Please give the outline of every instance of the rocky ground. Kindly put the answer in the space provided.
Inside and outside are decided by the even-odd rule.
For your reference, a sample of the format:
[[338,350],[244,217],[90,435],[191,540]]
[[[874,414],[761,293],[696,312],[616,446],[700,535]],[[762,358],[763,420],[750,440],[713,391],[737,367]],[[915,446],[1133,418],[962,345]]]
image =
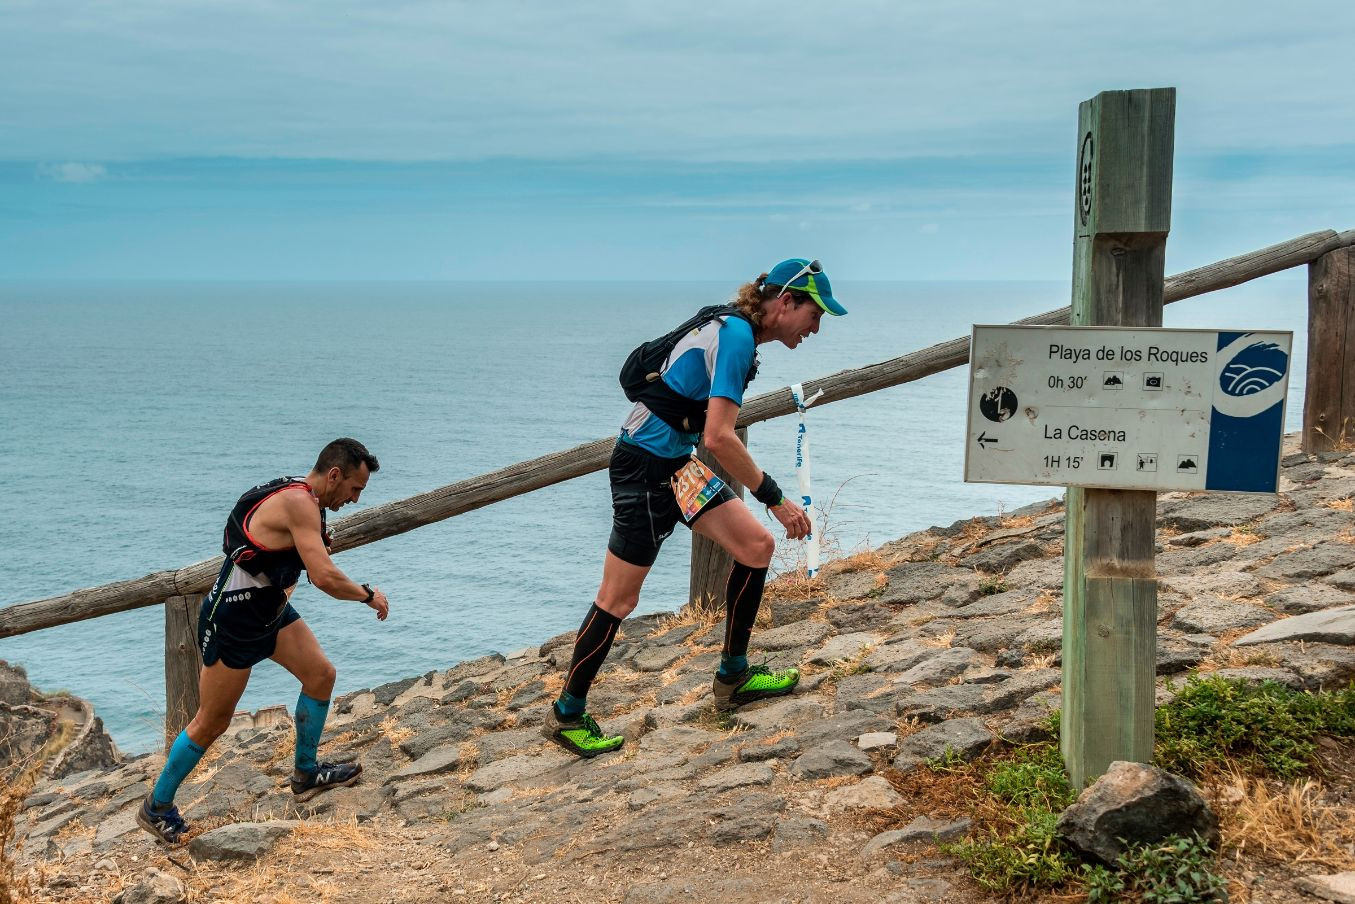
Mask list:
[[[538,729],[571,652],[572,634],[506,657],[497,655],[341,697],[334,706],[321,755],[362,759],[364,781],[297,806],[285,786],[293,747],[290,721],[263,719],[220,740],[180,793],[179,804],[196,831],[191,844],[168,850],[134,827],[133,815],[163,761],[155,755],[38,782],[22,805],[11,850],[17,877],[39,901],[536,901],[896,902],[986,900],[934,844],[969,828],[962,803],[919,791],[915,766],[950,749],[965,757],[1039,736],[1048,712],[1059,705],[1063,512],[1055,503],[917,533],[836,565],[814,581],[782,579],[769,598],[753,644],[777,665],[801,664],[806,675],[796,695],[720,716],[708,704],[723,626],[694,617],[652,616],[628,620],[589,702],[600,722],[628,737],[622,752],[581,762],[543,741]],[[1355,680],[1355,455],[1286,455],[1279,497],[1166,494],[1159,498],[1159,668],[1161,695],[1193,672],[1209,671],[1317,690]],[[1258,901],[1311,901],[1295,883],[1319,869],[1232,862],[1235,898]],[[1354,789],[1337,781],[1334,792],[1355,806]]]

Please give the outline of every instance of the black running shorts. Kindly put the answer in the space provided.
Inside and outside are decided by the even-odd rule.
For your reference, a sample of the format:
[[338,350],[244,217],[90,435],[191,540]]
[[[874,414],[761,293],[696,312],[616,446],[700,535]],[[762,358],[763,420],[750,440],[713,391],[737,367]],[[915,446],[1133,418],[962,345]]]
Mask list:
[[663,542],[680,522],[690,527],[706,513],[737,496],[727,484],[704,506],[691,523],[684,521],[669,479],[689,461],[691,457],[669,458],[658,457],[624,441],[618,441],[611,458],[609,470],[614,516],[608,549],[620,559],[634,565],[648,567],[653,565]]
[[271,619],[260,617],[253,596],[281,593],[273,588],[255,588],[249,591],[250,599],[243,599],[243,590],[226,594],[214,605],[210,598],[202,605],[198,626],[198,640],[204,667],[219,661],[231,668],[247,669],[272,656],[275,650],[277,636],[281,629],[300,619],[299,613],[288,603],[283,603],[281,611]]

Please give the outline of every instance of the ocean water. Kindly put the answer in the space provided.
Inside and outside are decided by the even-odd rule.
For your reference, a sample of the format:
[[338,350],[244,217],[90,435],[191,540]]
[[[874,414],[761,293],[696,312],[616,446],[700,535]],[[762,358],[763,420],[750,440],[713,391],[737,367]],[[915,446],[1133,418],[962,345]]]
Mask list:
[[[246,283],[0,283],[0,455],[7,477],[0,499],[0,604],[5,606],[189,564],[217,555],[226,512],[245,488],[281,474],[304,474],[325,441],[346,434],[364,441],[383,463],[356,509],[393,500],[615,433],[629,408],[614,381],[619,362],[632,347],[732,292],[727,284],[533,283]],[[393,606],[384,624],[361,604],[334,601],[303,582],[293,600],[338,668],[337,694],[421,673],[493,651],[514,651],[577,626],[596,592],[611,515],[605,474],[596,473],[337,556],[348,575],[384,588]],[[1059,494],[1054,488],[965,484],[962,479],[966,372],[960,368],[903,386],[809,410],[816,494],[827,508],[824,544],[845,554],[932,525],[1013,508]],[[851,315],[832,319],[797,350],[762,345],[762,368],[749,396],[884,360],[968,333],[973,323],[1003,323],[1068,303],[1069,287],[1059,283],[856,283],[843,280],[839,292]],[[64,688],[91,700],[121,749],[138,753],[158,746],[163,709],[163,610],[152,607],[0,640],[0,658],[22,664],[40,688]],[[1306,355],[1306,283],[1290,273],[1168,306],[1166,326],[1295,330],[1287,430],[1300,426]],[[641,613],[676,609],[686,599],[689,535],[680,528],[668,542],[642,594]],[[749,442],[754,458],[785,485],[793,485],[794,418],[754,425]],[[295,679],[271,662],[256,667],[242,708],[295,701]],[[785,568],[799,556],[798,544],[782,543],[777,562]]]

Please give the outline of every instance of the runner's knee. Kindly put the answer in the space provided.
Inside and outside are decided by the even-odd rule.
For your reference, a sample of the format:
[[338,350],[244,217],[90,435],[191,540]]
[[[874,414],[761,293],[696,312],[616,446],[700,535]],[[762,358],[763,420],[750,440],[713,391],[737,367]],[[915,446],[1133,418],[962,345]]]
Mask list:
[[189,737],[194,743],[204,748],[208,747],[228,729],[230,724],[233,713],[205,713],[200,710],[186,728]]
[[637,593],[618,593],[610,591],[605,587],[600,589],[596,601],[596,605],[606,612],[618,618],[624,619],[637,607],[639,597]]
[[765,568],[769,566],[775,550],[775,540],[771,533],[764,529],[759,531],[757,536],[749,538],[740,544],[739,552],[734,556],[738,561],[751,568]]

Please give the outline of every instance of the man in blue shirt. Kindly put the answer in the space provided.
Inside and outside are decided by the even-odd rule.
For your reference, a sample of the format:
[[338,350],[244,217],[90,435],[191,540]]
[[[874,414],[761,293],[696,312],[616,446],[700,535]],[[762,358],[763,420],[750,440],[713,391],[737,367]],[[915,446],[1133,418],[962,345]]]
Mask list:
[[725,711],[751,701],[791,693],[800,678],[798,669],[775,670],[747,664],[747,649],[775,544],[773,536],[728,486],[713,482],[692,457],[699,440],[734,479],[753,489],[756,500],[767,506],[792,540],[806,537],[812,528],[804,509],[782,494],[775,481],[756,464],[734,430],[746,388],[756,371],[756,345],[776,340],[791,349],[818,331],[822,314],[846,315],[818,261],[788,259],[739,289],[730,312],[697,327],[677,341],[659,373],[665,393],[697,404],[696,424],[658,414],[642,401],[637,402],[624,423],[609,466],[614,520],[605,560],[602,585],[580,629],[562,695],[553,703],[542,730],[546,737],[575,754],[590,757],[621,748],[624,738],[604,734],[586,710],[586,694],[609,650],[621,621],[636,608],[641,588],[663,542],[679,521],[725,548],[735,558],[727,589],[727,623],[720,668],[712,681],[715,705]]

